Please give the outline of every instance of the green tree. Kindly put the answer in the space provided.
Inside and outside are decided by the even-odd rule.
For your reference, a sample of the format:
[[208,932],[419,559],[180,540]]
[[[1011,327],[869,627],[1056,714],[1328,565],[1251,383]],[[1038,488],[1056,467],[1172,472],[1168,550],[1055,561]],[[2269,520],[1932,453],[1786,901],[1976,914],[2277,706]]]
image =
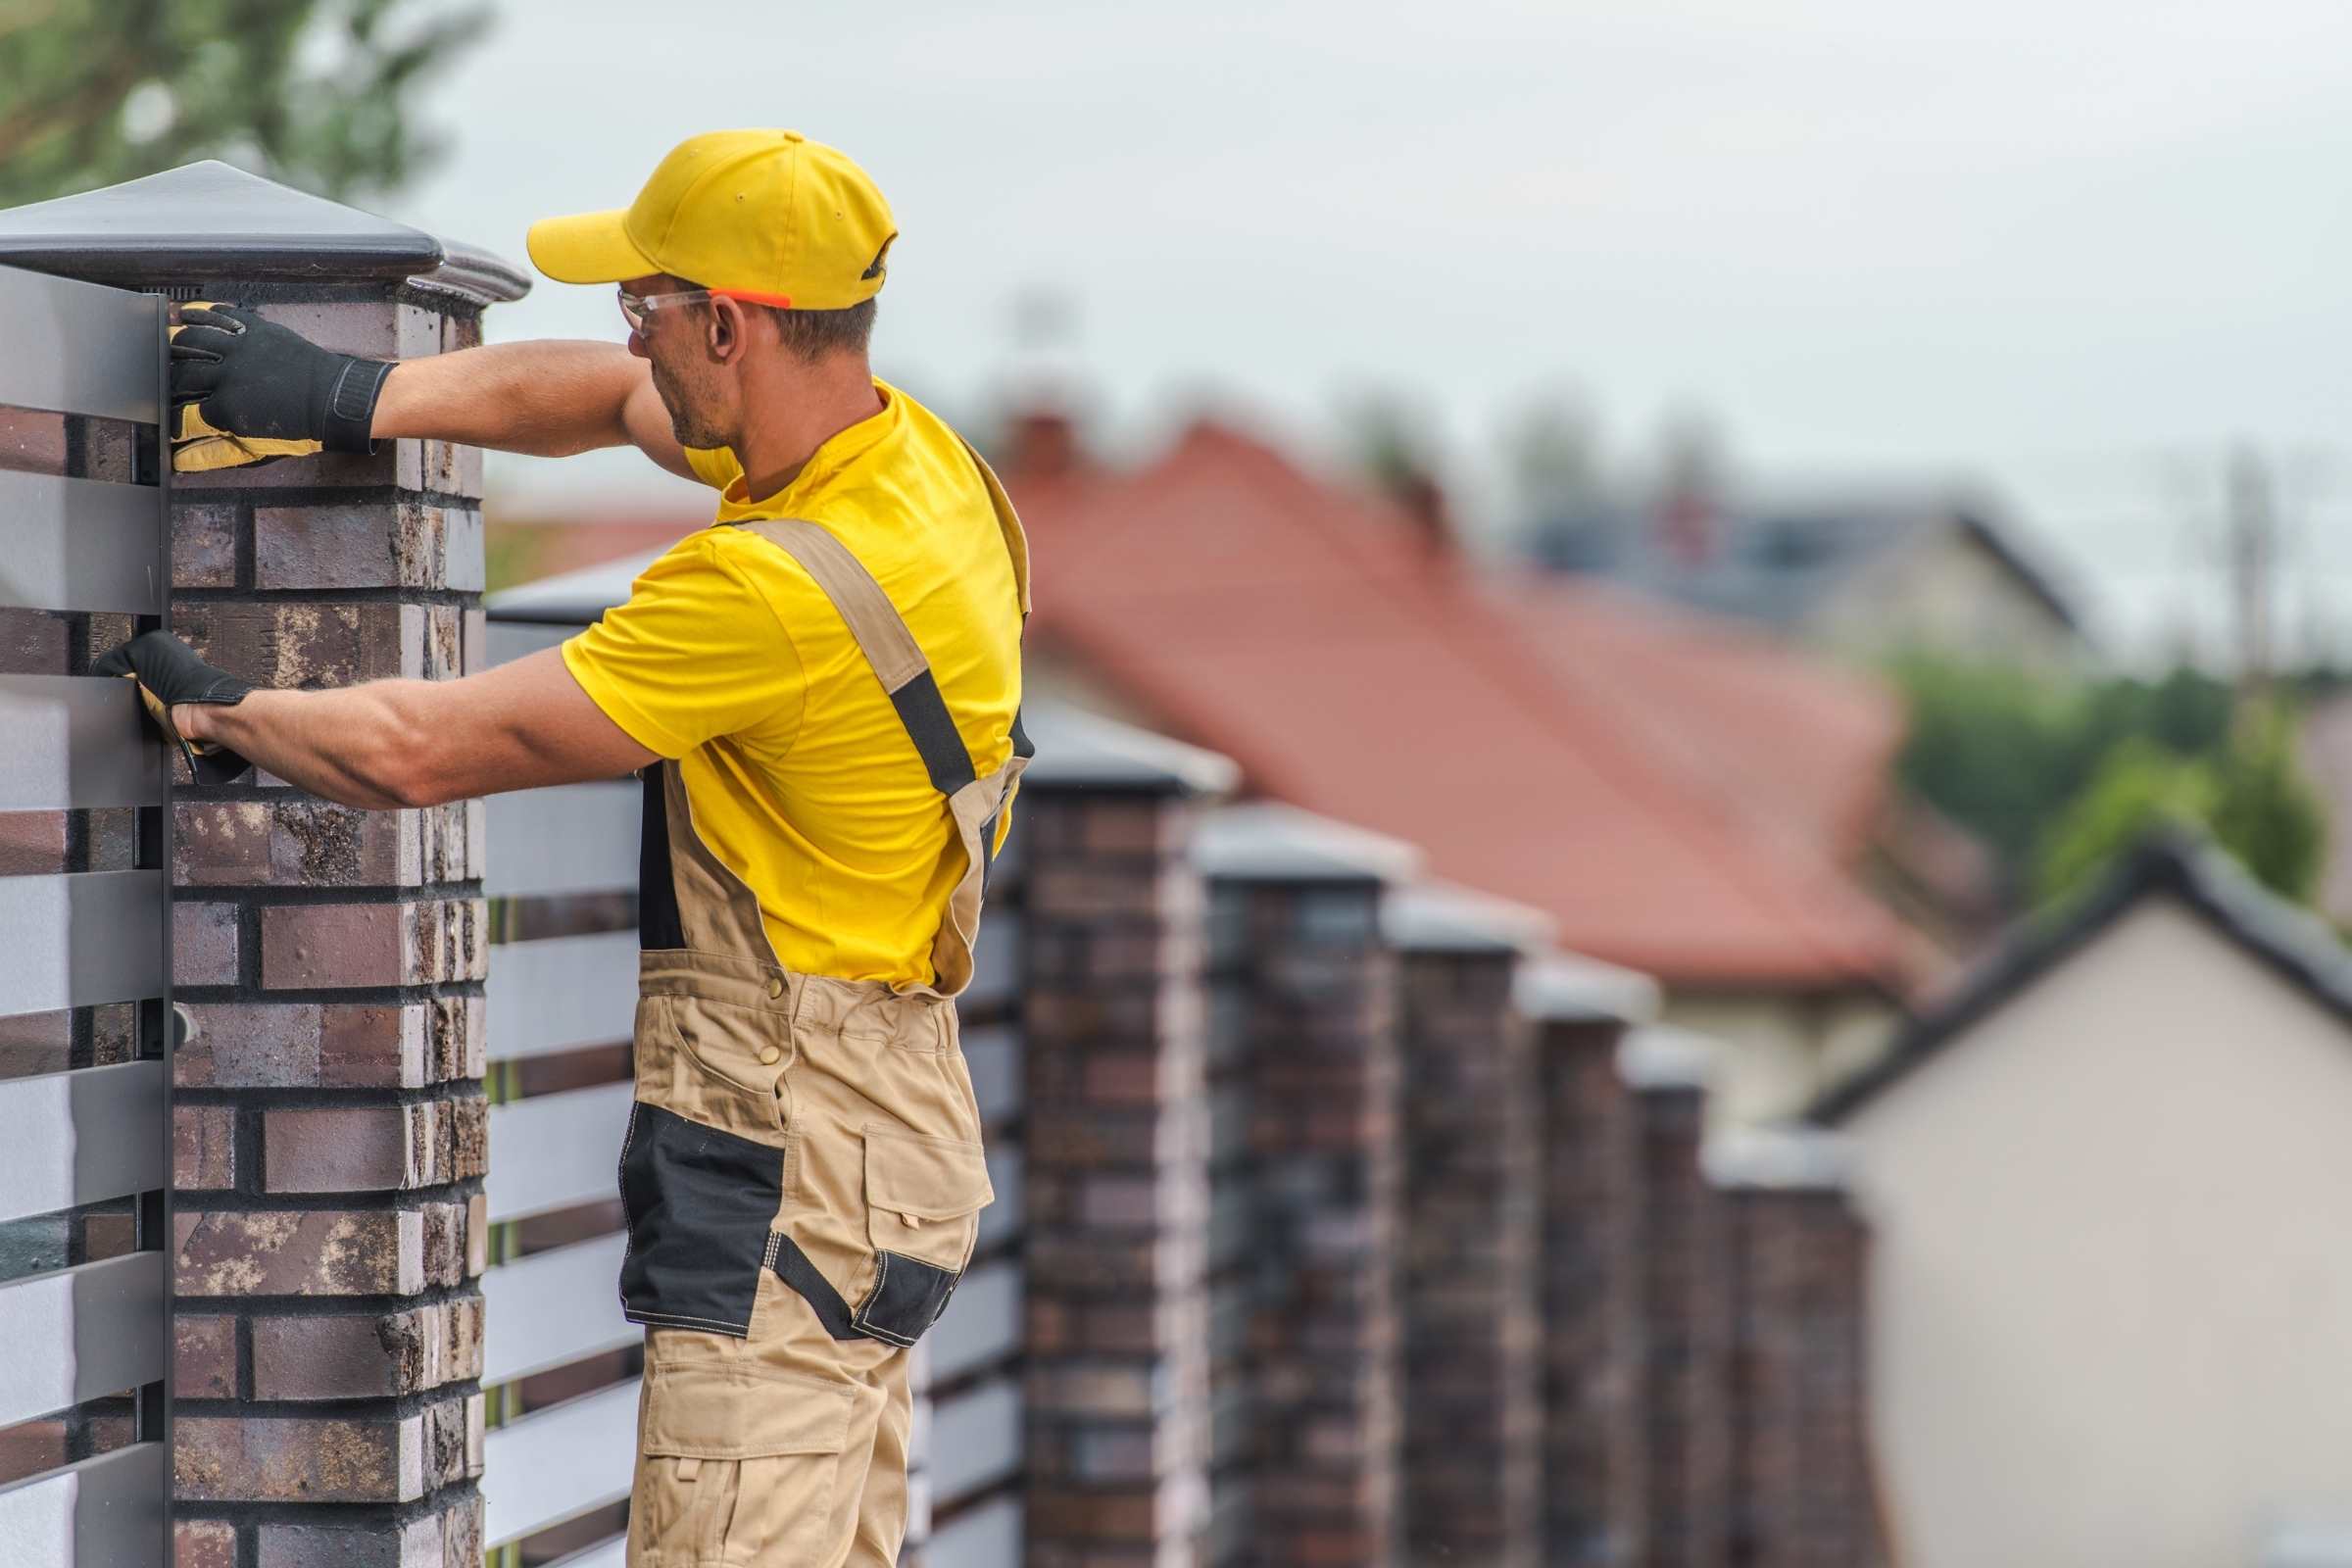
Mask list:
[[441,147],[408,123],[404,100],[425,72],[480,33],[488,12],[407,0],[9,0],[0,7],[0,206],[15,205],[108,184],[214,156],[319,194],[340,198],[392,187],[425,167]]
[[2217,793],[2212,769],[2203,761],[2183,759],[2145,739],[2132,737],[2116,746],[2089,783],[2053,823],[2037,858],[2036,895],[2043,904],[2058,902],[2087,883],[2111,861],[2162,825],[2202,829],[2213,815]]
[[2317,889],[2325,867],[2328,821],[2324,801],[2300,765],[2296,725],[2286,705],[2272,702],[2249,710],[2228,754],[2220,764],[2210,823],[2215,834],[2265,885],[2299,902],[2308,902]]

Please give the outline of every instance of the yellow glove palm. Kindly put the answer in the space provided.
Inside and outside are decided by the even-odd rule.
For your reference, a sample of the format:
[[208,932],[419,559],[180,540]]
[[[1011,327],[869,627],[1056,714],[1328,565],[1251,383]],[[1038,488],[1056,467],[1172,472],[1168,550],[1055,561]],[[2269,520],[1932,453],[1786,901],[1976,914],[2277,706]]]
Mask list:
[[180,405],[177,423],[172,433],[172,466],[175,472],[204,472],[270,462],[279,458],[315,455],[322,450],[321,441],[239,436],[217,428],[204,418],[197,404]]

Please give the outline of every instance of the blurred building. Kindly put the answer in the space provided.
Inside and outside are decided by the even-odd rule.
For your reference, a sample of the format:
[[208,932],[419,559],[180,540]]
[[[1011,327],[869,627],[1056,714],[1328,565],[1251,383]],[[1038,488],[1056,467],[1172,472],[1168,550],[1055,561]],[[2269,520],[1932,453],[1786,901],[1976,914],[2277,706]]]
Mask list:
[[1667,601],[1740,618],[1842,656],[1872,659],[1914,651],[2007,662],[2059,672],[2080,665],[2089,653],[2079,613],[2061,584],[2021,546],[2015,527],[1975,503],[1937,497],[1909,499],[1825,498],[1757,503],[1733,499],[1710,486],[1670,486],[1642,504],[1594,501],[1541,522],[1528,537],[1533,559],[1558,570],[1596,576]]
[[1882,1066],[1830,1100],[1818,1114],[1847,1134],[1856,1195],[1875,1231],[1870,1268],[1872,1420],[1899,1560],[1911,1568],[1976,1568],[1994,1563],[2190,1565],[2286,1560],[2277,1533],[2296,1521],[2352,1517],[2352,1230],[2338,1197],[2352,1113],[2352,956],[2324,923],[2268,894],[2216,850],[2160,840],[2075,911],[2022,932],[1948,1002],[1906,1033]]

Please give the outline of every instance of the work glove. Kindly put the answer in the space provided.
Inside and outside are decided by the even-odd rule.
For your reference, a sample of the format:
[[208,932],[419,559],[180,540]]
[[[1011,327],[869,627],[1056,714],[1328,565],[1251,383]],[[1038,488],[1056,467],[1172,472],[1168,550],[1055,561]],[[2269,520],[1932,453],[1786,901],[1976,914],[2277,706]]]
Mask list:
[[175,412],[173,470],[204,471],[320,452],[367,454],[375,449],[370,433],[375,405],[392,363],[335,354],[316,346],[290,329],[240,308],[196,301],[180,307],[171,333],[171,386]]
[[156,629],[141,634],[102,655],[90,667],[93,675],[134,678],[145,708],[158,725],[179,747],[196,783],[210,786],[231,782],[251,766],[247,760],[212,741],[191,741],[181,735],[170,715],[174,704],[205,703],[233,706],[255,689],[254,684],[204,662],[187,644],[167,631]]

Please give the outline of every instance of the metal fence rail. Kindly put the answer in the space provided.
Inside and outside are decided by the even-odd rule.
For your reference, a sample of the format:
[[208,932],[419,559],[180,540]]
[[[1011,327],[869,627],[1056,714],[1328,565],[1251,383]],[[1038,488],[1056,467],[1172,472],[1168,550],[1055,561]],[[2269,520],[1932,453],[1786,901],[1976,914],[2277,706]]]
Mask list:
[[[135,809],[135,865],[86,869],[91,832],[59,833],[61,870],[0,877],[0,1421],[13,1468],[0,1474],[0,1560],[69,1567],[170,1562],[170,930],[168,782],[164,758],[127,684],[50,669],[0,672],[0,709],[14,742],[0,764],[0,811],[57,813]],[[157,298],[0,268],[0,415],[19,439],[0,443],[0,607],[60,613],[68,646],[96,652],[168,608],[168,496],[157,453],[164,403],[164,303]],[[126,1005],[131,1019],[101,1052],[89,1010]],[[24,1455],[54,1450],[63,1461],[24,1474]],[[91,463],[93,421],[105,421],[106,462]]]

